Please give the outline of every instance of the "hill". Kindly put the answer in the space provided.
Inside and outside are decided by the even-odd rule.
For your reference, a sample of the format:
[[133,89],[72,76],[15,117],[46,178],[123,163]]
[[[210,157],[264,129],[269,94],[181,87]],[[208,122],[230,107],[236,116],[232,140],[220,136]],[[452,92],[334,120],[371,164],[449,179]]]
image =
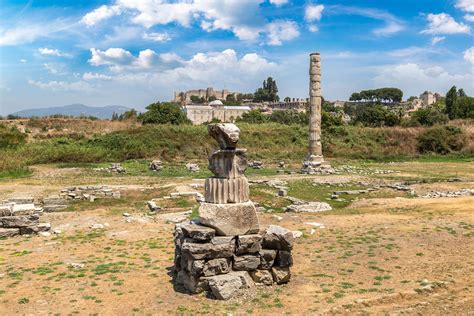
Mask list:
[[28,109],[16,112],[11,114],[16,116],[25,117],[41,117],[59,114],[69,116],[93,116],[102,119],[110,119],[113,113],[121,114],[126,111],[131,109],[123,106],[115,105],[101,107],[97,107],[87,106],[83,104],[72,104],[58,107],[50,107],[44,108]]

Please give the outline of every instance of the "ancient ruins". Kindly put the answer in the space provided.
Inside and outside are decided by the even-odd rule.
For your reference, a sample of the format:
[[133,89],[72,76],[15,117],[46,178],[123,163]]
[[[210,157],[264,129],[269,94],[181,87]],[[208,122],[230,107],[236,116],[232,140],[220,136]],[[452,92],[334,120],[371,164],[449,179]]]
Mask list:
[[293,232],[281,227],[272,225],[265,229],[260,228],[255,206],[249,198],[249,185],[244,173],[247,167],[246,149],[236,148],[241,131],[235,124],[214,124],[208,126],[209,133],[218,143],[220,148],[209,157],[209,168],[215,175],[206,180],[204,199],[199,209],[199,220],[186,224],[178,224],[175,229],[175,256],[174,279],[175,285],[193,293],[207,292],[217,299],[228,299],[254,288],[255,283],[267,285],[287,283],[290,279],[290,268],[292,261]]
[[301,170],[302,173],[310,174],[321,173],[334,173],[328,162],[324,160],[321,141],[321,108],[322,104],[321,85],[321,57],[319,53],[310,53],[310,62],[309,75],[310,77],[309,92],[310,97],[309,102],[310,113],[309,134],[309,151]]

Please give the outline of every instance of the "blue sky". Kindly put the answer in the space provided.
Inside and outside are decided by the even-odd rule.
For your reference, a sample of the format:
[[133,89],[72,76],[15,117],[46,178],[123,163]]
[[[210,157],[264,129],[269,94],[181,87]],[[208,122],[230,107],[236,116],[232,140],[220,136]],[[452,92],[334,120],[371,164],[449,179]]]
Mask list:
[[306,97],[308,93],[308,76],[309,52],[319,51],[322,56],[322,84],[324,98],[346,100],[353,91],[388,86],[401,88],[407,97],[428,90],[444,93],[453,85],[464,88],[468,94],[474,95],[474,0],[357,0],[353,1],[265,0],[199,0],[177,1],[155,0],[69,1],[38,1],[0,0],[0,114],[4,115],[21,109],[79,103],[97,106],[117,104],[142,109],[151,102],[171,99],[175,90],[212,87],[252,93],[268,75],[277,79],[281,97]]

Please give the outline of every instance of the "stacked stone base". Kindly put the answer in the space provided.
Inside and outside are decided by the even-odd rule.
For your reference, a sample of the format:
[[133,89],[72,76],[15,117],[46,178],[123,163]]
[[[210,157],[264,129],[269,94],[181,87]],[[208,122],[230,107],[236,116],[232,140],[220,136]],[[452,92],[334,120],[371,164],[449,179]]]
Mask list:
[[40,223],[39,218],[42,211],[41,208],[37,208],[34,204],[30,203],[26,204],[20,204],[10,203],[1,205],[0,206],[0,238],[12,237],[18,235],[28,235],[37,234],[41,232],[46,232],[50,230],[51,226],[49,223]]
[[212,228],[196,224],[176,225],[175,232],[175,262],[174,279],[175,285],[191,293],[207,292],[209,296],[218,299],[225,300],[242,294],[254,288],[255,284],[268,285],[288,283],[291,276],[290,268],[293,263],[291,252],[292,248],[293,236],[291,232],[278,226],[270,226],[266,229],[256,234],[233,236],[216,236],[216,231]]
[[331,174],[335,173],[335,170],[331,167],[329,163],[325,161],[311,160],[307,160],[303,162],[302,168],[300,172],[304,174]]

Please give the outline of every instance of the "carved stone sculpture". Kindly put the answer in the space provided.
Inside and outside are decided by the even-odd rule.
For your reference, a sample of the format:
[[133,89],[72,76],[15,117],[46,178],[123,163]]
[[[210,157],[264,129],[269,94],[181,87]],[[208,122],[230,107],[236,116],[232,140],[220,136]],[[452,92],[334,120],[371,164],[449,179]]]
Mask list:
[[205,180],[205,202],[201,204],[199,211],[201,224],[209,226],[215,229],[219,235],[231,235],[248,234],[258,232],[259,223],[254,205],[249,199],[249,188],[248,181],[244,174],[247,167],[247,162],[246,149],[240,149],[236,148],[237,143],[240,135],[240,130],[236,125],[228,123],[226,124],[213,124],[208,126],[209,134],[218,142],[220,149],[214,152],[209,158],[209,169],[213,172],[214,176]]

